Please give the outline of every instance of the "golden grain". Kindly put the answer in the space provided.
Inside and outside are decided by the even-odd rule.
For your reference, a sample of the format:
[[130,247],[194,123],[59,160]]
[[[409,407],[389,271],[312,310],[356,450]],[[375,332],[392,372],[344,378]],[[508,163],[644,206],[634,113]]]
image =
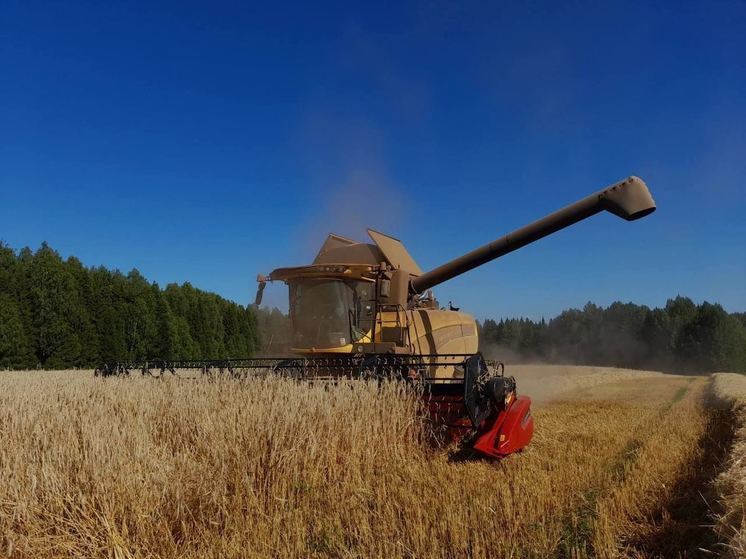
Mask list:
[[716,480],[716,486],[723,508],[723,512],[718,519],[717,530],[725,544],[724,556],[733,559],[746,557],[746,375],[729,373],[719,373],[714,375],[713,392],[722,402],[733,407],[736,433],[734,443],[726,467]]
[[[586,390],[580,399],[553,402],[535,410],[537,433],[528,451],[499,462],[462,459],[450,449],[432,449],[426,442],[417,400],[400,386],[357,383],[330,387],[303,385],[277,378],[245,382],[218,380],[95,379],[86,372],[0,373],[0,555],[11,557],[363,557],[541,557],[624,553],[624,538],[641,530],[646,512],[668,498],[658,487],[676,477],[685,446],[702,434],[698,394],[705,381],[697,381],[683,400],[672,402],[688,379],[649,377],[604,384],[595,397]],[[667,435],[640,436],[640,424],[658,420]],[[654,457],[661,452],[671,453],[672,464],[663,466]]]

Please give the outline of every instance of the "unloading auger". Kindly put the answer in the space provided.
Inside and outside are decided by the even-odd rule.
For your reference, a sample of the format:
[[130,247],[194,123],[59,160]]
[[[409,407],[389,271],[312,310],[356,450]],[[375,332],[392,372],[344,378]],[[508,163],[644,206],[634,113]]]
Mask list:
[[258,276],[259,284],[255,304],[259,306],[266,282],[281,281],[289,285],[289,309],[294,357],[191,361],[165,361],[121,362],[104,364],[95,372],[103,376],[138,371],[155,376],[188,368],[204,373],[223,372],[237,377],[271,373],[312,380],[367,379],[397,378],[419,388],[432,421],[446,426],[452,439],[466,441],[481,454],[500,458],[524,448],[532,438],[534,425],[530,410],[531,398],[517,393],[515,377],[505,376],[503,364],[485,360],[479,351],[476,319],[451,307],[441,308],[430,289],[446,281],[598,213],[607,211],[631,222],[652,213],[657,207],[644,181],[634,175],[423,274],[400,240],[370,229],[368,233],[373,243],[363,243],[330,234],[311,265],[276,269],[267,276]]

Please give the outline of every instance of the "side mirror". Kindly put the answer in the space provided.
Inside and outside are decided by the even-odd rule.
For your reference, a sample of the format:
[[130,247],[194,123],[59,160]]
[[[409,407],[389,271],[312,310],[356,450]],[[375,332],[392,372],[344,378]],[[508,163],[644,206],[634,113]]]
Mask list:
[[260,275],[256,278],[259,283],[256,294],[254,305],[257,307],[261,304],[263,296],[263,292],[266,286],[266,279],[264,276]]

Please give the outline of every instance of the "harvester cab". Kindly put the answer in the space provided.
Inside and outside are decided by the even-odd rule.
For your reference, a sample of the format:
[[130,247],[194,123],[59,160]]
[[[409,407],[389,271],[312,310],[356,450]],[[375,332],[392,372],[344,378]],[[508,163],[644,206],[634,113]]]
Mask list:
[[476,325],[470,315],[439,309],[437,301],[429,294],[421,295],[411,290],[411,280],[422,275],[421,270],[399,240],[374,230],[367,230],[373,243],[361,243],[330,234],[312,264],[308,266],[275,269],[267,278],[260,276],[260,291],[266,281],[283,281],[289,286],[289,311],[293,328],[292,336],[293,352],[311,358],[325,355],[362,354],[433,355],[473,353],[477,350]]

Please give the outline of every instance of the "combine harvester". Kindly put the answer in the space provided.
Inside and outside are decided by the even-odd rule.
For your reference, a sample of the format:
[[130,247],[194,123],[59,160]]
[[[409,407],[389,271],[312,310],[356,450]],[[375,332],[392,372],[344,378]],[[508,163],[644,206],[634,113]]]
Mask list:
[[522,449],[531,439],[534,426],[530,411],[530,398],[517,394],[515,378],[505,375],[502,364],[485,360],[478,350],[477,326],[474,318],[451,307],[441,309],[430,289],[452,278],[605,210],[631,222],[651,213],[657,208],[644,181],[634,176],[617,183],[424,274],[399,240],[373,230],[367,230],[374,244],[356,242],[333,234],[328,237],[311,265],[276,269],[267,277],[259,275],[256,302],[259,306],[267,281],[283,281],[289,286],[289,310],[293,332],[294,357],[234,359],[203,361],[152,361],[107,363],[95,371],[97,375],[129,374],[133,370],[155,376],[190,369],[204,373],[221,372],[241,377],[270,373],[311,380],[368,379],[398,379],[419,387],[432,420],[446,426],[452,439],[469,445],[483,455],[500,458]]

